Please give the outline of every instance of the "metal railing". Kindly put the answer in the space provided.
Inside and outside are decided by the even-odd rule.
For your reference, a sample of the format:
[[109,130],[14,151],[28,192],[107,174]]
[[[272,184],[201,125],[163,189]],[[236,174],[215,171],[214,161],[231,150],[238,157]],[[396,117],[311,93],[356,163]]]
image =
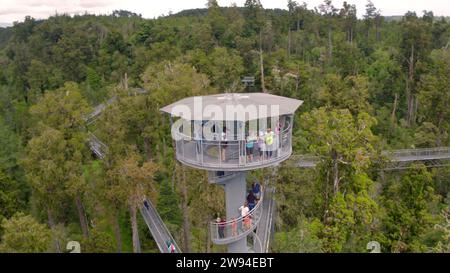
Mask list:
[[260,220],[262,212],[262,204],[264,196],[264,191],[261,191],[261,197],[253,209],[245,216],[241,216],[235,219],[230,219],[225,222],[218,222],[220,223],[214,221],[210,222],[211,237],[214,244],[228,244],[236,241],[245,237],[256,228]]
[[[398,162],[407,162],[420,161],[435,160],[450,159],[450,147],[439,147],[435,148],[428,148],[410,149],[406,149],[387,151],[382,151],[382,155],[386,157],[389,161],[393,163]],[[294,163],[295,167],[307,168],[311,168],[315,167],[321,158],[319,156],[309,155],[292,155],[290,158],[290,164]],[[396,166],[392,169],[398,169]]]
[[101,159],[105,159],[104,158],[108,150],[108,147],[102,142],[93,134],[90,132],[88,132],[88,143],[91,150],[91,151],[95,153],[95,155]]
[[290,158],[290,162],[293,162],[296,166],[297,167],[304,167],[302,168],[309,167],[315,167],[319,161],[320,159],[320,157],[319,156],[311,155],[292,155]]
[[164,222],[151,202],[151,201],[146,198],[147,204],[148,204],[148,208],[144,205],[141,206],[140,209],[142,215],[161,253],[166,253],[170,252],[166,243],[168,241],[174,245],[176,253],[181,253],[181,249],[177,244]]
[[435,148],[428,148],[410,149],[406,149],[391,151],[383,151],[382,154],[385,155],[391,159],[391,161],[410,161],[430,159],[445,159],[450,158],[450,147],[437,147]]
[[247,238],[249,238],[248,242],[247,240],[249,251],[249,252],[254,253],[265,253],[263,250],[263,246],[261,241],[259,237],[256,233],[252,232],[251,232]]
[[[278,134],[274,133],[273,143],[269,146],[264,143],[261,145],[255,142],[253,148],[246,149],[246,139],[237,140],[212,140],[198,139],[182,134],[179,128],[173,131],[175,137],[176,155],[177,159],[182,162],[193,167],[197,167],[210,170],[246,170],[260,167],[264,167],[281,161],[288,158],[292,152],[292,126],[288,126]],[[250,150],[251,154],[246,154]]]
[[265,192],[265,198],[263,204],[262,202],[263,210],[262,216],[258,226],[256,234],[257,234],[260,241],[261,247],[261,253],[268,253],[269,249],[270,241],[272,234],[276,207],[274,197],[275,191],[275,187],[271,186],[267,179],[265,189],[264,194]]

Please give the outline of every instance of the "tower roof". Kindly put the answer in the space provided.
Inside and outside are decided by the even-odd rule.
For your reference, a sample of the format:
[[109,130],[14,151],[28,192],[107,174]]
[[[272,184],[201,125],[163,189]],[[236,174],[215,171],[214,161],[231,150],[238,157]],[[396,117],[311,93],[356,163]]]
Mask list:
[[243,121],[265,118],[289,114],[293,114],[300,105],[302,105],[303,101],[264,93],[228,93],[224,94],[220,94],[204,96],[199,96],[186,98],[164,107],[159,110],[175,116],[190,120],[225,120],[230,121],[234,120]]

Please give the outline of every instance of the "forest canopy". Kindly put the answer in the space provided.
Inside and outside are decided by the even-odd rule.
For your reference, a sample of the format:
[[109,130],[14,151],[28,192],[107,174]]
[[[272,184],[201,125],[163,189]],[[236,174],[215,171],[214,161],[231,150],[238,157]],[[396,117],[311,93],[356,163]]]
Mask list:
[[[290,0],[286,1],[286,10],[266,10],[258,0],[247,0],[244,7],[220,7],[216,0],[208,0],[205,9],[189,10],[156,19],[146,19],[138,14],[121,10],[108,15],[54,15],[43,21],[28,17],[8,28],[0,28],[0,252],[64,252],[67,241],[80,240],[83,252],[159,252],[137,209],[144,195],[152,200],[172,233],[185,252],[217,252],[225,250],[211,243],[207,228],[209,221],[224,213],[223,189],[209,184],[206,172],[185,167],[175,160],[169,121],[158,109],[185,97],[228,92],[264,92],[302,100],[304,104],[295,115],[293,153],[319,155],[321,160],[315,169],[294,168],[289,164],[280,164],[272,178],[276,188],[277,214],[273,252],[365,252],[368,241],[379,241],[382,252],[450,252],[450,167],[430,168],[423,164],[415,164],[404,170],[381,172],[382,150],[443,147],[450,147],[450,22],[427,11],[420,15],[410,11],[399,18],[386,18],[369,0],[363,18],[358,18],[356,7],[345,2],[342,8],[327,0],[315,8]],[[91,132],[109,148],[106,158],[100,160],[92,154],[87,143]],[[86,124],[84,117],[97,106],[113,97],[117,98],[93,124]],[[274,173],[270,169],[251,172],[252,177],[266,177]],[[245,86],[241,81],[244,76],[256,78],[254,86]],[[137,96],[136,89],[149,91]]]

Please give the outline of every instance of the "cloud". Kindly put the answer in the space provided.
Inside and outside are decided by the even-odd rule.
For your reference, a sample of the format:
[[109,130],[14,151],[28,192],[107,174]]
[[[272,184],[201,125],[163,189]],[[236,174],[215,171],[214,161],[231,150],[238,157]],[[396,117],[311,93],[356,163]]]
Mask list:
[[[21,20],[27,15],[41,19],[55,14],[55,12],[72,14],[87,12],[97,14],[105,14],[110,13],[114,10],[121,9],[127,10],[141,14],[146,18],[153,18],[171,12],[175,13],[184,9],[195,8],[204,8],[208,0],[101,0],[0,0],[0,22],[10,22]],[[450,7],[447,0],[372,0],[377,8],[381,9],[383,15],[401,15],[410,10],[416,11],[418,14],[422,14],[422,10],[431,10],[437,15],[450,15]],[[287,5],[287,0],[260,0],[265,8],[279,8],[286,9]],[[365,12],[366,1],[360,0],[345,0],[352,4],[356,4],[358,11],[358,16],[361,17]],[[219,5],[224,6],[230,6],[233,2],[240,6],[244,5],[245,0],[218,0]],[[306,2],[311,9],[324,2],[321,0],[297,0],[298,3]],[[340,8],[344,0],[333,0],[333,5]]]

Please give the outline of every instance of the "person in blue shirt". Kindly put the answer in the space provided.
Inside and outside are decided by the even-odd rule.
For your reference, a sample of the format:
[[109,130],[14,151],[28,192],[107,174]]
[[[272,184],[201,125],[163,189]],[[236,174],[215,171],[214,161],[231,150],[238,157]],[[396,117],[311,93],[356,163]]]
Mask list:
[[248,193],[247,198],[246,197],[249,209],[249,211],[253,210],[254,206],[255,208],[255,203],[256,199],[254,195],[253,194],[252,190],[251,189]]
[[258,181],[255,180],[252,184],[252,190],[253,194],[257,200],[259,200],[261,195],[261,186],[258,182]]
[[247,136],[246,143],[246,147],[247,161],[249,162],[253,161],[253,156],[254,144],[256,143],[257,139],[256,135],[254,132],[250,132],[249,136]]

